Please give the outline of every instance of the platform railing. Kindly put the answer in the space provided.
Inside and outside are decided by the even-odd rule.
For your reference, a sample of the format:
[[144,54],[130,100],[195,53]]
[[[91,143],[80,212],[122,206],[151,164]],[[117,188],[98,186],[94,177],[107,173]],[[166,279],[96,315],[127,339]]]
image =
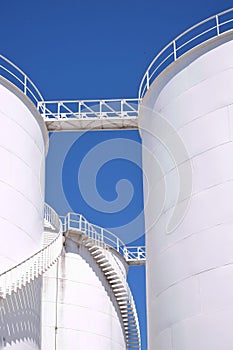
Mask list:
[[0,75],[22,91],[35,105],[45,121],[53,121],[69,119],[74,119],[99,118],[97,119],[106,118],[134,118],[138,116],[138,106],[139,102],[138,98],[120,99],[84,100],[75,100],[53,101],[45,101],[39,90],[29,77],[18,67],[8,59],[2,55],[0,55]]
[[99,245],[104,244],[112,248],[122,255],[128,263],[135,261],[141,262],[145,262],[146,259],[145,246],[132,246],[134,247],[126,246],[125,244],[120,238],[113,233],[106,229],[102,227],[90,223],[80,214],[72,213],[68,213],[67,216],[61,218],[64,232],[71,230],[76,230],[80,231],[88,237],[96,241]]
[[44,221],[45,223],[49,223],[54,230],[56,231],[60,231],[61,227],[61,223],[62,225],[60,218],[53,208],[51,207],[46,203],[45,202],[44,209]]
[[54,239],[46,246],[27,259],[18,264],[12,268],[0,274],[0,298],[5,298],[7,295],[17,291],[17,289],[21,288],[31,281],[44,273],[48,268],[52,266],[61,254],[63,238],[62,235],[62,226],[60,220],[58,216],[52,208],[45,204],[45,211],[46,219],[51,225],[57,233]]
[[39,110],[41,112],[39,108],[39,101],[43,101],[43,97],[39,90],[29,77],[18,67],[12,62],[8,59],[2,55],[0,55],[0,75],[9,81],[14,85],[20,89],[25,95],[29,97],[29,98]]
[[155,79],[160,73],[172,63],[189,51],[195,47],[211,39],[219,36],[229,31],[233,31],[233,8],[232,8],[210,17],[202,21],[188,29],[178,36],[162,49],[153,60],[146,71],[144,75],[140,84],[139,91],[139,99],[142,99],[145,95],[147,91]]
[[129,260],[135,261],[146,260],[146,255],[145,246],[126,246],[125,248],[124,255],[126,260],[131,261]]
[[72,119],[79,119],[96,118],[100,119],[109,118],[134,118],[138,116],[138,108],[139,100],[134,98],[135,99],[116,99],[94,100],[81,100],[47,101],[38,101],[38,107],[45,121],[61,120]]

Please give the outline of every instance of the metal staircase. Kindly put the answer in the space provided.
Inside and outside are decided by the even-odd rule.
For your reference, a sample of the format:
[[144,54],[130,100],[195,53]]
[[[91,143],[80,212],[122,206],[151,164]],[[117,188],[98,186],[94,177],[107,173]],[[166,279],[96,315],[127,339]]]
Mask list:
[[43,248],[33,255],[27,259],[10,269],[0,274],[0,298],[5,298],[13,292],[16,292],[28,283],[37,278],[50,268],[57,260],[60,256],[63,244],[62,227],[59,217],[53,209],[46,204],[44,212],[45,214],[45,226],[48,227],[49,225],[51,232],[51,236],[49,241],[47,241]]
[[[110,240],[110,232],[99,227],[91,224],[80,214],[69,213],[67,216],[62,218],[63,222],[63,228],[65,236],[68,237],[70,234],[79,236],[79,240],[87,249],[100,268],[112,290],[118,305],[122,319],[124,330],[127,349],[141,349],[140,329],[138,319],[135,303],[133,297],[126,279],[125,273],[121,267],[115,255],[122,253],[124,259],[128,263],[141,259],[141,263],[145,263],[145,248],[143,257],[141,253],[138,257],[130,255],[130,251],[118,237],[111,233],[112,236]],[[106,236],[112,245],[105,243]],[[108,252],[114,253],[109,256]],[[96,231],[100,228],[100,232]],[[143,247],[141,247],[142,252]]]
[[66,235],[68,231],[69,232],[81,232],[85,236],[91,239],[96,242],[98,242],[98,246],[107,247],[116,251],[123,256],[128,265],[145,265],[146,257],[145,246],[126,246],[124,242],[116,235],[110,231],[104,228],[88,222],[82,215],[77,213],[70,212],[65,216],[60,216],[61,221],[63,226],[63,231]]
[[140,331],[137,313],[133,297],[127,282],[125,276],[118,263],[114,256],[115,264],[112,264],[109,259],[105,252],[107,248],[107,245],[103,248],[99,246],[90,238],[86,238],[84,245],[89,251],[92,256],[102,271],[113,292],[119,307],[123,323],[126,342],[127,349],[141,349]]
[[125,273],[119,263],[115,255],[120,254],[129,265],[140,265],[145,264],[145,247],[127,247],[116,235],[105,229],[89,223],[82,215],[73,213],[68,213],[66,217],[59,217],[53,209],[46,204],[44,210],[44,237],[43,248],[35,254],[12,268],[6,271],[0,275],[0,298],[5,298],[11,294],[37,278],[49,269],[57,260],[60,257],[63,245],[63,232],[67,237],[71,232],[81,236],[81,242],[87,249],[100,268],[112,290],[118,305],[122,319],[127,349],[141,349],[140,330],[135,303],[133,297],[126,279]]
[[[87,222],[81,215],[70,213],[63,220],[63,229],[59,218],[52,208],[45,205],[45,231],[43,248],[32,256],[0,275],[0,298],[4,298],[37,278],[49,269],[57,260],[61,254],[63,242],[63,232],[68,234],[70,229],[82,235],[83,243],[102,271],[115,296],[121,314],[127,349],[141,349],[140,331],[137,313],[133,297],[127,282],[125,274],[114,254],[121,254],[128,265],[145,265],[145,247],[128,247],[116,236],[107,230]],[[0,83],[7,84],[19,89],[35,106],[43,118],[49,131],[84,130],[117,129],[138,129],[138,110],[141,100],[137,98],[132,99],[97,100],[77,101],[45,101],[42,95],[36,86],[24,72],[0,54]],[[107,253],[112,250],[112,260]],[[75,220],[71,219],[76,216]]]

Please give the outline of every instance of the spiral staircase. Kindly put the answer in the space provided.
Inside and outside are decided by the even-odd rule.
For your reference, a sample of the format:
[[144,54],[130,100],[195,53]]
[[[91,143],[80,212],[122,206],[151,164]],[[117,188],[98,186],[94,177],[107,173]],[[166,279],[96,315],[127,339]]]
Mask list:
[[[141,349],[140,330],[135,303],[130,289],[126,279],[125,274],[116,257],[118,255],[122,256],[128,265],[141,265],[145,264],[145,247],[137,247],[136,252],[134,247],[128,247],[115,235],[109,231],[96,225],[90,224],[82,215],[74,213],[68,213],[67,217],[62,217],[64,234],[67,238],[70,234],[79,236],[79,242],[85,246],[97,264],[100,268],[112,290],[119,308],[123,325],[127,349]],[[108,251],[113,252],[109,258]]]
[[[136,252],[134,247],[128,247],[116,236],[110,232],[100,227],[90,224],[81,214],[70,213],[65,217],[59,217],[53,209],[46,204],[44,208],[44,232],[43,248],[29,258],[10,269],[0,275],[0,299],[3,299],[22,288],[47,271],[60,257],[65,239],[70,233],[78,235],[81,239],[82,244],[86,247],[93,258],[101,270],[112,290],[118,305],[122,319],[127,349],[141,349],[140,330],[135,303],[123,270],[114,254],[120,254],[129,265],[140,265],[145,264],[145,247],[137,247]],[[110,259],[107,253],[113,251]]]
[[50,226],[51,235],[52,239],[48,240],[46,237],[47,242],[42,249],[27,259],[10,269],[1,274],[0,275],[0,298],[6,298],[6,296],[11,294],[24,286],[45,272],[56,262],[59,257],[61,253],[63,241],[62,225],[58,216],[52,208],[45,204],[44,214],[44,218],[45,228]]

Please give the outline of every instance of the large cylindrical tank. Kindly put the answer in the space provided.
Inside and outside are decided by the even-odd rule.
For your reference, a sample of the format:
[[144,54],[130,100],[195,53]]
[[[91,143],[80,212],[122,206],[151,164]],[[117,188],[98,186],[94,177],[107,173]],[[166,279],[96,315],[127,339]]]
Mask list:
[[0,172],[0,235],[1,239],[0,250],[0,273],[12,267],[26,259],[41,248],[43,227],[44,185],[44,169],[47,137],[47,133],[42,118],[31,101],[17,88],[2,78],[0,78],[0,157],[1,161]]
[[[35,106],[24,93],[0,76],[0,158],[1,162],[0,173],[0,274],[22,262],[41,249],[42,245],[44,196],[44,168],[48,137],[45,125]],[[40,350],[40,344],[41,278],[39,277],[22,288],[0,300],[0,347],[6,349],[29,350]],[[12,276],[10,271],[6,276]]]
[[[172,64],[156,78],[144,98],[140,112],[140,130],[144,149],[143,165],[146,176],[145,186],[150,196],[145,193],[146,213],[147,285],[147,302],[149,338],[149,350],[232,350],[233,344],[233,156],[233,35],[228,33],[210,40],[192,50]],[[174,208],[183,209],[183,218],[172,227],[168,227]],[[157,166],[153,166],[147,152],[151,152],[158,162],[162,175],[156,172]],[[165,197],[160,191],[165,183]],[[164,199],[160,216],[159,209]],[[186,201],[187,206],[186,211],[183,205]],[[183,190],[183,196],[178,196]]]
[[[52,349],[63,350],[70,350],[75,348],[79,349],[114,350],[126,350],[124,334],[124,329],[118,304],[111,288],[104,274],[88,250],[75,235],[70,235],[66,240],[65,251],[55,266],[50,269],[45,275],[43,279],[42,342],[42,350],[48,350]],[[123,260],[116,256],[113,252],[105,251],[105,255],[109,257],[109,261],[117,261],[118,268],[120,267],[123,273],[126,273]]]

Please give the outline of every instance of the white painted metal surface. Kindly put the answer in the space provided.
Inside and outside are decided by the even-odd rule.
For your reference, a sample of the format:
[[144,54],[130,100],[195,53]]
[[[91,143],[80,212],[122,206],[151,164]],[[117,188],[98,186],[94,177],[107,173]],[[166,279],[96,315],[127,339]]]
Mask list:
[[110,100],[85,100],[55,101],[42,101],[38,103],[38,109],[40,110],[49,131],[89,130],[114,129],[137,129],[138,106],[139,100],[137,99],[114,99]]
[[[196,48],[177,60],[175,64],[160,74],[145,96],[140,112],[140,129],[143,145],[151,150],[162,168],[162,178],[157,178],[144,152],[143,159],[143,168],[148,178],[153,178],[148,185],[149,191],[152,195],[145,214],[147,243],[147,303],[149,338],[149,350],[207,350],[231,350],[233,346],[232,326],[233,322],[233,210],[232,202],[233,194],[233,127],[233,34],[226,33],[219,36],[202,46]],[[178,173],[184,171],[190,163],[193,170],[193,185],[188,210],[182,222],[170,232],[167,232],[167,224],[176,205],[179,189]],[[163,181],[167,186],[165,202],[160,218],[156,221],[154,211],[158,206],[158,191]],[[173,158],[177,137],[181,139],[188,154],[176,162]],[[174,130],[171,134],[165,134],[162,129],[158,130],[159,117]],[[186,198],[181,198],[178,208]],[[167,150],[168,145],[173,145]]]
[[0,56],[0,77],[1,77],[10,82],[24,93],[32,102],[36,107],[46,123],[48,131],[62,131],[85,130],[97,130],[130,129],[138,129],[138,105],[140,100],[136,98],[127,99],[83,100],[46,101],[44,99],[38,88],[24,72],[8,59],[1,55]]
[[41,276],[31,281],[21,288],[17,290],[17,293],[13,293],[0,300],[0,318],[1,350],[40,350],[41,334],[40,335],[41,309]]
[[34,104],[37,107],[39,101],[42,101],[43,99],[42,95],[38,89],[29,77],[18,67],[12,62],[8,59],[2,55],[0,55],[0,75],[15,86],[19,88]]
[[74,346],[81,349],[125,350],[126,346],[124,336],[124,332],[118,307],[112,291],[101,270],[88,250],[83,244],[79,244],[75,236],[70,235],[66,240],[66,253],[59,259],[59,263],[47,272],[44,278],[42,324],[42,350],[46,350],[55,349],[59,350],[68,349],[73,349]]
[[[61,253],[63,240],[62,235],[62,225],[59,219],[59,217],[53,209],[46,204],[44,208],[44,212],[45,228],[48,233],[45,238],[45,243],[43,248],[27,259],[21,262],[12,268],[0,274],[0,298],[5,298],[10,295],[14,292],[16,292],[24,286],[40,276],[56,262]],[[48,243],[47,236],[51,232],[53,237]]]
[[146,260],[145,246],[126,246],[123,241],[119,239],[116,235],[102,227],[96,225],[88,222],[81,214],[73,213],[68,213],[67,216],[61,218],[63,225],[63,232],[67,232],[71,230],[81,232],[86,236],[92,239],[100,246],[106,245],[112,248],[122,255],[127,263],[130,265],[144,265]]
[[58,216],[48,205],[45,205],[44,213],[46,234],[44,248],[26,260],[0,275],[0,324],[1,348],[17,350],[41,349],[41,290],[42,284],[41,275],[55,263],[61,253],[63,243],[62,230],[62,226]]
[[0,79],[0,119],[1,123],[0,134],[0,157],[1,161],[0,174],[0,233],[1,237],[0,254],[0,272],[3,272],[21,262],[30,256],[41,248],[43,227],[44,185],[44,167],[46,148],[46,141],[47,133],[41,117],[35,108],[30,106],[30,101],[26,99],[22,93],[7,82]]
[[[42,350],[54,348],[59,350],[64,348],[71,349],[74,342],[82,348],[94,346],[98,349],[141,349],[140,338],[140,331],[135,303],[127,281],[127,270],[126,251],[131,255],[131,259],[138,264],[138,256],[145,256],[145,250],[132,247],[131,251],[112,233],[101,228],[88,223],[82,215],[70,213],[63,219],[63,230],[65,234],[65,249],[57,265],[46,273],[44,277],[42,322],[43,326],[42,337]],[[49,229],[45,235],[51,236]],[[89,322],[82,321],[87,318]],[[85,275],[85,281],[82,280]]]
[[[19,264],[41,249],[43,229],[44,183],[44,167],[47,138],[47,132],[41,116],[28,98],[12,84],[0,77],[0,157],[1,161],[0,174],[0,237],[1,241],[0,248],[0,285],[1,289],[0,308],[0,318],[2,338],[2,345],[4,349],[19,350],[31,349],[38,350],[40,341],[39,327],[40,323],[40,296],[41,280],[27,284],[32,275],[31,271],[33,267],[27,263],[20,265],[16,269],[12,268]],[[4,274],[7,269],[13,269],[9,272]],[[27,300],[28,295],[31,295],[31,299]],[[32,326],[27,326],[30,321]]]
[[216,36],[220,36],[228,31],[232,31],[233,27],[233,9],[229,9],[218,14],[210,17],[195,25],[184,32],[178,36],[171,42],[160,51],[158,55],[152,61],[145,73],[140,84],[139,91],[139,99],[143,98],[153,82],[160,73],[173,62],[174,62],[180,57],[192,49],[201,44]]

